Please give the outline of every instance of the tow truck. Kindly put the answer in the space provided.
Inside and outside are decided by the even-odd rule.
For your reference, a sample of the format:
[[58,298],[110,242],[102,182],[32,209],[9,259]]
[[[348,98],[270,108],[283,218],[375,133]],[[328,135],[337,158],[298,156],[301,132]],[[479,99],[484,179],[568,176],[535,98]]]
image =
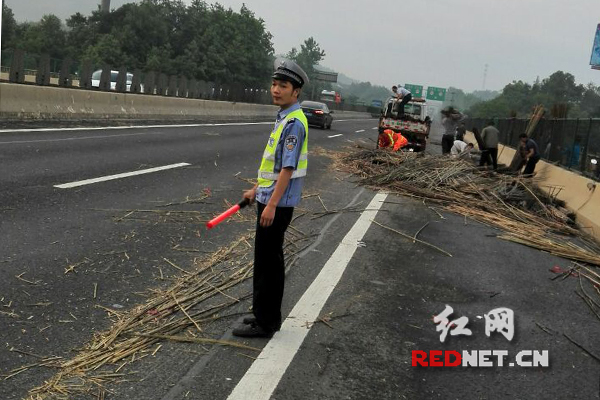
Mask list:
[[410,151],[419,152],[425,150],[431,126],[431,119],[427,114],[425,99],[415,99],[407,103],[404,108],[405,113],[403,117],[398,118],[396,110],[396,104],[400,101],[392,97],[387,100],[383,106],[379,120],[378,131],[380,133],[387,129],[391,129],[407,138],[409,143],[404,149]]

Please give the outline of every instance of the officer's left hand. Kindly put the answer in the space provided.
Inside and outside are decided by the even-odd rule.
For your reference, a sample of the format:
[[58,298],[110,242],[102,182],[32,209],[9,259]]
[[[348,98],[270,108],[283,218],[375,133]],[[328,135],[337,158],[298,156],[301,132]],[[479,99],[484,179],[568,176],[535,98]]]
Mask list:
[[260,223],[261,227],[268,227],[272,225],[275,217],[275,213],[276,209],[274,206],[267,205],[264,209],[261,215]]

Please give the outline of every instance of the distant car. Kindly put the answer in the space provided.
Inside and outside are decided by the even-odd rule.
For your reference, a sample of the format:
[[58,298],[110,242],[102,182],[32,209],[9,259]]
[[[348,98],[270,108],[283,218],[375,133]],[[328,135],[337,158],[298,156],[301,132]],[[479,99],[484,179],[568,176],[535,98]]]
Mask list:
[[301,103],[301,107],[307,119],[309,125],[314,125],[318,126],[322,129],[331,129],[333,118],[331,114],[333,114],[333,111],[329,110],[328,106],[324,103],[311,101],[304,101]]
[[[92,73],[92,87],[98,88],[100,87],[100,83],[102,72],[102,70],[98,70]],[[110,81],[111,90],[116,90],[116,86],[119,73],[119,71],[112,70],[111,73]],[[126,91],[130,93],[133,77],[133,73],[127,73],[126,86]]]

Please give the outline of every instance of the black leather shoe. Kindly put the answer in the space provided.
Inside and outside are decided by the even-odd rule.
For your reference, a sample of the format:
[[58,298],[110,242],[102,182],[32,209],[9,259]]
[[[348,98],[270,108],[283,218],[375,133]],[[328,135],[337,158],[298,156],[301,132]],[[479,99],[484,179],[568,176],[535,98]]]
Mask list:
[[275,331],[268,331],[264,329],[255,323],[246,325],[242,326],[235,329],[232,332],[234,336],[242,337],[246,337],[250,338],[255,337],[271,338]]
[[250,317],[245,317],[243,320],[243,324],[249,325],[255,323],[256,323],[256,317],[252,316],[248,316]]

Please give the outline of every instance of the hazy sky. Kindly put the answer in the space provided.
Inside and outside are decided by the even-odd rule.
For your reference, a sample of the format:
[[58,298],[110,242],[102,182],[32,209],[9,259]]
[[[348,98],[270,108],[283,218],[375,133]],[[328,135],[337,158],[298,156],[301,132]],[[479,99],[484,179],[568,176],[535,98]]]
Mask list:
[[[600,3],[596,0],[321,0],[303,0],[296,3],[259,0],[221,0],[220,3],[238,10],[244,2],[258,16],[265,20],[267,28],[273,35],[274,46],[277,53],[284,53],[310,36],[314,37],[327,54],[323,64],[356,79],[389,86],[398,83],[409,83],[444,87],[453,86],[470,91],[482,89],[485,64],[489,64],[486,89],[499,89],[513,80],[534,81],[538,75],[543,78],[560,69],[574,74],[578,82],[600,84],[600,71],[590,71],[589,62],[595,29],[600,20]],[[12,8],[18,20],[38,20],[43,14],[52,13],[64,18],[78,11],[86,14],[97,7],[98,1],[74,0],[4,0]],[[121,6],[127,0],[112,0],[112,9]]]

